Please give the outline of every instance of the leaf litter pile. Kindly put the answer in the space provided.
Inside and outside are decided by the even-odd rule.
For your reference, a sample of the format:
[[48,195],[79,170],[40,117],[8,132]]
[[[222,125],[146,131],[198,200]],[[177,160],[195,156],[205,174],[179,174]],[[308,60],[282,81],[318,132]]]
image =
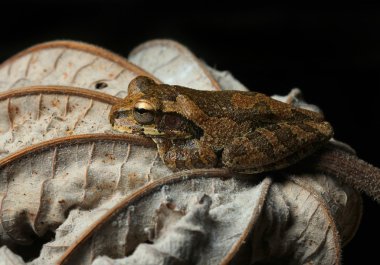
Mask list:
[[[360,222],[362,207],[360,194],[349,186],[341,183],[336,178],[319,173],[285,174],[281,177],[268,173],[247,179],[221,169],[194,170],[173,173],[160,161],[154,142],[145,138],[112,132],[108,117],[111,106],[126,96],[129,82],[135,77],[141,75],[149,76],[158,82],[185,86],[205,90],[248,90],[228,72],[221,72],[211,68],[195,57],[187,48],[176,42],[167,40],[153,40],[140,45],[131,52],[127,60],[102,48],[74,41],[59,41],[40,44],[21,52],[0,65],[0,195],[1,199],[0,222],[0,264],[108,264],[341,264],[341,250],[353,237]],[[286,102],[317,110],[315,106],[307,104],[298,99],[299,91],[293,90],[288,96],[275,98]]]

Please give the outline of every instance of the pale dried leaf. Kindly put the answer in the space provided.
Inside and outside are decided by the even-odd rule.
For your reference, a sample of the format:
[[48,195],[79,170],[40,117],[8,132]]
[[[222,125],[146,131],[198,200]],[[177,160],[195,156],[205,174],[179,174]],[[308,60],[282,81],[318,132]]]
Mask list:
[[231,90],[244,91],[248,91],[248,88],[246,87],[240,82],[236,79],[234,77],[229,71],[219,71],[209,66],[205,65],[205,66],[209,71],[213,77],[219,84],[222,90]]
[[153,241],[162,236],[162,234],[165,234],[170,227],[184,216],[187,213],[183,210],[185,209],[180,209],[173,207],[174,205],[169,201],[166,202],[162,202],[158,209],[156,209],[154,220],[155,225],[154,228],[147,230],[149,236],[148,240]]
[[67,211],[75,207],[88,209],[95,208],[99,202],[111,196],[116,192],[120,192],[125,195],[153,180],[164,176],[170,173],[158,157],[156,148],[148,148],[153,144],[142,137],[131,137],[127,135],[108,135],[97,134],[62,138],[31,147],[0,161],[1,170],[0,175],[2,186],[1,194],[2,200],[1,219],[4,230],[14,241],[22,243],[30,242],[34,234],[41,236],[49,230],[53,231],[65,220]]
[[297,88],[293,88],[289,93],[289,94],[284,96],[278,95],[273,95],[272,98],[292,105],[301,108],[307,109],[315,112],[322,113],[322,111],[318,106],[308,103],[304,101],[303,96],[301,90]]
[[0,249],[0,265],[25,265],[25,262],[22,260],[23,259],[15,254],[5,246],[2,246]]
[[[208,195],[203,195],[197,202],[189,203],[187,213],[184,215],[179,216],[175,213],[181,212],[161,205],[158,211],[165,212],[161,217],[162,221],[166,222],[166,228],[155,240],[154,244],[139,244],[133,254],[129,257],[112,261],[112,259],[104,257],[97,258],[91,265],[102,265],[105,259],[110,263],[119,264],[139,264],[143,265],[176,264],[193,264],[197,262],[198,258],[198,254],[203,246],[208,242],[207,238],[212,229],[213,221],[210,216],[209,212],[212,201]],[[164,203],[167,205],[172,203]]]
[[323,175],[301,175],[292,177],[288,180],[281,183],[273,183],[270,190],[263,213],[253,232],[252,245],[252,264],[320,264],[325,265],[340,264],[341,246],[339,234],[341,233],[346,242],[355,232],[360,219],[361,206],[359,194],[348,187],[343,187],[334,180]]
[[94,90],[98,90],[108,94],[124,98],[127,94],[127,88],[130,81],[135,77],[139,75],[151,76],[148,73],[121,57],[115,54],[96,46],[80,42],[70,41],[53,41],[34,46],[21,52],[0,65],[0,92],[14,88],[36,85],[53,85],[74,86]]
[[38,258],[29,263],[32,265],[43,265],[56,263],[70,246],[74,244],[79,237],[95,222],[96,222],[108,211],[123,199],[125,199],[125,194],[120,193],[116,193],[107,200],[102,201],[96,208],[89,210],[83,210],[77,209],[71,210],[64,223],[57,228],[54,240],[45,244],[44,245]]
[[131,52],[128,58],[131,61],[156,77],[164,83],[184,86],[201,90],[220,90],[220,86],[214,79],[205,66],[185,47],[177,42],[170,40],[152,40],[144,43],[140,45]]
[[[208,235],[205,244],[199,249],[199,238],[192,236],[186,236],[189,232],[199,228],[203,231],[202,224],[191,218],[195,222],[184,225],[187,215],[181,218],[171,218],[171,223],[167,225],[166,231],[162,231],[151,246],[141,245],[142,249],[152,249],[152,253],[145,253],[145,255],[156,255],[157,250],[169,260],[178,260],[187,264],[227,264],[233,257],[243,243],[251,228],[256,222],[260,214],[270,183],[270,179],[266,179],[261,182],[245,181],[235,179],[221,180],[221,170],[211,171],[199,169],[198,173],[179,173],[175,176],[156,181],[133,195],[107,214],[104,221],[89,230],[87,234],[82,236],[83,240],[80,245],[72,247],[62,261],[68,264],[78,263],[83,264],[90,264],[93,259],[100,255],[105,255],[115,258],[121,258],[149,239],[148,231],[156,226],[156,212],[163,203],[170,203],[171,207],[189,213],[194,201],[206,194],[211,198],[212,202],[209,214],[212,222],[211,226],[206,225]],[[116,238],[124,238],[123,245],[125,245],[123,252],[116,252],[114,245],[121,244]],[[193,250],[198,250],[195,255],[197,260],[188,260]],[[130,258],[132,263],[136,261],[134,254]],[[203,239],[203,234],[195,233]],[[121,228],[119,224],[125,224]],[[182,229],[177,229],[179,225]]]
[[[181,172],[168,179],[161,179],[171,173],[162,163],[151,141],[120,135],[75,135],[85,133],[108,132],[108,106],[114,103],[115,97],[90,96],[78,89],[75,93],[62,90],[64,94],[39,92],[28,94],[18,88],[30,84],[54,84],[73,85],[103,92],[121,97],[126,95],[129,81],[138,74],[149,75],[120,57],[97,47],[81,43],[64,41],[38,45],[22,52],[0,66],[0,91],[18,87],[9,94],[0,94],[0,110],[0,141],[3,153],[9,155],[0,160],[0,196],[1,206],[0,239],[2,244],[31,242],[33,237],[43,235],[48,231],[56,232],[54,241],[44,244],[40,257],[31,262],[36,265],[51,264],[60,259],[71,264],[90,264],[98,255],[107,255],[113,258],[128,257],[124,260],[101,259],[102,264],[117,264],[121,261],[134,264],[143,263],[154,257],[154,262],[164,264],[194,264],[191,255],[199,257],[198,264],[228,264],[231,260],[235,264],[311,264],[340,264],[340,239],[345,245],[355,233],[360,220],[361,202],[358,193],[326,176],[314,174],[289,177],[270,186],[271,180],[258,181],[235,179],[222,180],[220,170],[213,174],[206,170],[198,173]],[[208,90],[229,89],[245,90],[243,86],[228,73],[209,69],[184,47],[174,41],[158,40],[145,43],[132,52],[130,58],[167,83]],[[317,107],[304,103],[299,90],[293,90],[288,96],[276,98],[294,105],[319,111]],[[205,193],[212,201],[209,212],[201,207],[194,211],[190,210]],[[0,262],[17,260],[8,249],[0,249]],[[78,108],[64,110],[60,104],[66,101]],[[37,145],[17,151],[21,148],[37,142]],[[38,104],[49,109],[43,112]],[[73,136],[57,139],[68,134]]]
[[323,204],[327,207],[329,212],[334,220],[339,233],[341,244],[344,246],[350,241],[355,234],[361,221],[362,209],[362,200],[360,194],[355,190],[353,188],[346,185],[342,185],[337,179],[329,177],[323,174],[309,174],[307,175],[296,175],[291,177],[291,180],[304,189],[310,191],[315,196],[317,196],[324,201]]
[[0,94],[0,158],[13,153],[25,147],[48,140],[59,137],[81,134],[112,132],[108,117],[111,105],[117,102],[118,98],[96,92],[83,89],[67,87],[30,87],[4,93]]

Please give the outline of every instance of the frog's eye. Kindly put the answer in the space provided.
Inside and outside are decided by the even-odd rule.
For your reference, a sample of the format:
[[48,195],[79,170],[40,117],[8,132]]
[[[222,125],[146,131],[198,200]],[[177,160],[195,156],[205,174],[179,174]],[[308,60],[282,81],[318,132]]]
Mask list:
[[133,114],[136,121],[141,124],[145,125],[153,123],[154,119],[154,109],[153,105],[147,102],[137,102],[134,107]]

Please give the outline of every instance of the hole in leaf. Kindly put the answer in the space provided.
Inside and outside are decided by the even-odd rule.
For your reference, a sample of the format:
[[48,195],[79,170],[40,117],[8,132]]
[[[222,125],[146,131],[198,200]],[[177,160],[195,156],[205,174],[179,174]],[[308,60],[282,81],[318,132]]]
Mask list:
[[98,89],[102,89],[108,87],[108,84],[104,82],[98,82],[95,84],[95,88]]

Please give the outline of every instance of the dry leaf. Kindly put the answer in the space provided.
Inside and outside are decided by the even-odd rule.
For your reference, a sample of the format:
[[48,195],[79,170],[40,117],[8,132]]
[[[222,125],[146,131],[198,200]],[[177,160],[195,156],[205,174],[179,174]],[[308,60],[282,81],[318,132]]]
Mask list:
[[[209,233],[212,229],[212,225],[213,221],[210,216],[209,210],[212,202],[210,196],[204,195],[194,205],[190,204],[188,212],[182,218],[178,216],[181,211],[175,211],[166,206],[170,203],[162,204],[157,212],[160,212],[162,221],[167,223],[167,230],[158,238],[154,244],[139,244],[137,248],[131,256],[122,259],[116,260],[106,257],[99,257],[91,264],[100,265],[105,263],[112,264],[139,264],[144,265],[153,264],[196,264],[199,256],[198,253],[202,252],[201,248],[207,244]],[[176,220],[174,222],[173,218],[169,218],[172,214]]]
[[351,187],[342,184],[334,178],[329,177],[323,174],[318,174],[308,175],[304,174],[302,175],[295,175],[290,177],[290,181],[304,190],[309,192],[314,197],[318,199],[316,200],[326,207],[326,212],[331,215],[331,219],[334,221],[339,233],[340,241],[343,246],[347,244],[352,239],[356,232],[361,220],[362,210],[362,200],[360,194]]
[[91,133],[103,133],[107,131],[111,131],[111,127],[108,121],[109,112],[112,104],[116,103],[118,99],[114,97],[93,91],[82,89],[67,87],[31,87],[11,91],[0,94],[0,158],[13,153],[25,147],[55,138],[71,135]]
[[[125,194],[119,193],[118,191],[105,200],[100,201],[97,207],[89,210],[81,209],[75,209],[71,210],[66,219],[56,230],[55,237],[53,241],[45,243],[38,258],[33,260],[30,264],[33,265],[39,265],[52,264],[59,260],[66,251],[81,237],[81,235],[85,233],[91,225],[101,219],[103,215],[125,198]],[[119,245],[115,247],[119,250]]]
[[[115,260],[105,257],[97,259],[97,263],[164,264],[260,264],[277,261],[281,264],[340,264],[341,246],[347,243],[355,233],[361,217],[361,202],[359,194],[333,178],[318,174],[276,176],[271,174],[261,182],[250,179],[224,179],[226,172],[220,169],[180,172],[168,178],[172,173],[162,163],[152,142],[144,138],[109,133],[108,110],[118,99],[108,94],[124,97],[129,81],[138,74],[149,75],[124,59],[100,48],[83,43],[63,41],[42,44],[23,51],[0,66],[0,102],[2,106],[0,116],[0,196],[2,200],[0,212],[0,242],[13,250],[14,244],[30,243],[50,231],[56,234],[54,240],[44,244],[40,255],[30,264],[43,265],[59,260],[74,264],[90,264],[99,254],[123,260]],[[218,72],[202,63],[184,47],[174,41],[156,40],[141,45],[130,54],[131,60],[166,83],[172,83],[207,90],[229,89],[246,90],[243,86],[227,72]],[[278,99],[306,108],[320,110],[304,102],[296,89],[287,96]],[[0,251],[0,262],[7,264],[25,264],[4,246]],[[72,85],[84,88],[51,87],[19,88],[30,84],[37,85]],[[96,89],[99,93],[87,90]]]
[[219,84],[222,90],[232,90],[245,91],[249,91],[249,89],[236,79],[233,76],[229,71],[219,71],[213,68],[208,66],[204,63],[205,67],[206,67],[213,77]]
[[[126,259],[124,264],[152,264],[152,256],[159,252],[159,256],[164,255],[169,265],[171,260],[178,260],[185,264],[227,264],[233,257],[245,240],[252,226],[260,215],[271,180],[267,178],[260,182],[238,180],[231,178],[225,181],[220,178],[229,175],[221,170],[199,170],[197,171],[183,172],[152,183],[123,201],[109,211],[99,223],[89,229],[78,242],[69,249],[61,262],[68,264],[90,264],[95,257],[105,254],[114,258],[119,258],[131,252],[138,246],[137,252]],[[179,212],[183,212],[183,216],[177,216],[173,218],[170,214],[165,214],[166,224],[162,226],[163,217],[157,217],[162,213],[162,204]],[[153,240],[153,245],[142,244],[151,238],[149,231],[157,227],[161,227],[161,231],[157,232]],[[198,202],[203,200],[212,205],[198,208]],[[116,251],[121,242],[116,239],[122,237],[124,247]],[[138,255],[145,253],[140,248],[149,251],[144,258]],[[200,240],[205,240],[204,244],[200,250]],[[192,206],[199,210],[192,211]],[[138,259],[143,261],[136,263]]]
[[25,264],[21,257],[20,257],[16,255],[10,250],[6,247],[8,246],[2,246],[0,249],[0,265],[23,265]]
[[86,43],[71,41],[53,41],[34,46],[21,52],[0,65],[0,91],[4,91],[9,89],[35,85],[55,85],[72,86],[101,91],[101,92],[120,97],[125,97],[127,94],[127,88],[130,81],[135,77],[139,75],[151,76],[148,73],[121,57],[104,49]]
[[356,232],[357,227],[360,222],[362,209],[360,195],[347,186],[343,186],[333,179],[320,174],[310,176],[306,175],[291,176],[287,181],[275,183],[271,186],[264,209],[259,221],[253,231],[252,244],[252,254],[251,258],[252,264],[284,263],[289,264],[340,264],[341,250],[341,243],[346,244]]
[[297,107],[307,109],[315,112],[322,113],[321,109],[315,105],[308,103],[304,102],[303,96],[301,90],[297,88],[293,88],[289,93],[288,95],[284,96],[277,95],[273,95],[272,98],[286,103],[291,104]]
[[184,86],[202,90],[220,90],[220,86],[214,79],[205,66],[184,46],[174,41],[168,40],[152,40],[144,43],[140,45],[131,52],[128,58],[131,61],[156,77],[164,83]]
[[144,138],[125,135],[100,135],[82,135],[74,137],[61,138],[25,149],[0,161],[1,195],[2,199],[1,222],[5,233],[15,241],[21,243],[29,243],[35,235],[42,236],[49,230],[53,231],[65,220],[67,212],[74,207],[89,209],[96,207],[99,202],[107,198],[116,192],[127,194],[150,181],[164,176],[171,172],[162,163],[158,157],[156,149],[151,149],[152,143]]

